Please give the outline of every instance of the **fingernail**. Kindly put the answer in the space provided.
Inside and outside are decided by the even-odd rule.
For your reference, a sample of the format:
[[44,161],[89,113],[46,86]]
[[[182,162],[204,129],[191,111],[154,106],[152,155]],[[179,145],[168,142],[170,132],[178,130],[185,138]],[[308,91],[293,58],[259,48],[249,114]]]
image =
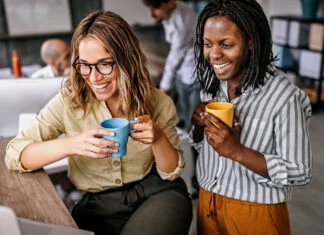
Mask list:
[[115,146],[119,146],[119,143],[115,143]]
[[117,153],[119,151],[116,149],[112,152]]

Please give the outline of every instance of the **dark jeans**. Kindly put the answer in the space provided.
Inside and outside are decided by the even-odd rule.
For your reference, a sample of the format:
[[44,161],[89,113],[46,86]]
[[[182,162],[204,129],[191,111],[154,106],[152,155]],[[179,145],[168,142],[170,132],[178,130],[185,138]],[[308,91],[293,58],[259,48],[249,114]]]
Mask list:
[[192,217],[192,205],[184,181],[180,178],[173,181],[162,180],[157,173],[151,173],[141,181],[124,186],[118,189],[113,189],[98,193],[86,193],[83,198],[74,208],[72,212],[73,217],[80,229],[94,231],[96,235],[113,235],[111,234],[135,235],[139,234],[144,235],[187,235],[190,228]]
[[180,79],[176,79],[175,86],[178,97],[178,102],[180,110],[180,119],[184,120],[185,121],[185,125],[184,129],[188,132],[189,132],[192,126],[191,120],[193,112],[200,102],[200,93],[199,86],[197,85],[187,85],[183,83],[182,83]]

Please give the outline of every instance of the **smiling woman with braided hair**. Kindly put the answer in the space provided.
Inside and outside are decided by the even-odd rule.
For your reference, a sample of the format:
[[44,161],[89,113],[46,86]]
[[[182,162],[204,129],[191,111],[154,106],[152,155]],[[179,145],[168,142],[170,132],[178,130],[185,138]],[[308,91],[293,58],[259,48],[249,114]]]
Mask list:
[[[291,196],[291,188],[305,185],[310,182],[312,153],[310,143],[308,125],[311,114],[311,107],[308,96],[293,84],[284,76],[278,74],[273,64],[272,44],[270,27],[261,6],[254,0],[222,0],[210,2],[200,14],[197,25],[195,50],[197,75],[202,88],[201,103],[195,110],[192,117],[194,128],[192,132],[194,141],[199,147],[200,154],[197,163],[197,178],[200,185],[198,211],[198,234],[290,234],[290,229],[287,202]],[[216,117],[204,112],[206,103],[214,101],[232,102],[235,114],[233,128],[229,127]]]

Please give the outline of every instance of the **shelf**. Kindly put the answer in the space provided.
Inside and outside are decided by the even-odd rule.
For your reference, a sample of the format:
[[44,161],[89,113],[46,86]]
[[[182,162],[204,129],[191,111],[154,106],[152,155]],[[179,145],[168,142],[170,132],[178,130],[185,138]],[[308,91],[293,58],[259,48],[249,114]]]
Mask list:
[[289,72],[293,73],[298,76],[298,77],[302,79],[306,79],[314,81],[316,81],[320,82],[322,80],[322,76],[321,78],[314,78],[300,75],[298,69],[299,68],[293,67],[286,67],[286,68],[275,66],[277,69],[284,71],[282,72]]
[[[317,97],[318,87],[311,88],[305,87],[306,88],[302,88],[308,95],[312,104],[316,104],[317,102]],[[321,95],[321,102],[324,102],[324,88],[322,88]]]
[[276,42],[273,42],[274,45],[276,45],[284,47],[291,49],[302,50],[307,50],[313,52],[324,54],[324,51],[322,50],[316,50],[312,49],[307,46],[290,46],[289,44],[285,44]]
[[[271,17],[271,25],[276,29],[272,28],[274,50],[279,54],[281,55],[278,65],[288,66],[286,67],[275,66],[277,68],[286,72],[291,72],[298,76],[302,80],[306,81],[312,84],[311,87],[307,86],[307,87],[299,84],[299,87],[305,91],[308,95],[314,111],[321,105],[324,103],[324,88],[321,86],[324,79],[323,72],[324,50],[311,49],[309,46],[310,42],[300,35],[306,36],[301,33],[308,33],[309,38],[311,31],[307,32],[303,25],[307,24],[310,28],[312,23],[324,25],[324,18],[321,18],[313,20],[309,20],[305,19],[301,16],[289,15],[276,15]],[[302,74],[307,74],[308,76],[304,76],[299,73],[300,69],[302,69]],[[291,24],[296,21],[302,24]],[[307,69],[308,73],[304,73]],[[312,35],[315,34],[313,30]],[[315,77],[307,77],[309,76],[313,76]]]
[[312,20],[305,19],[301,16],[295,15],[273,15],[272,17],[271,15],[271,20],[274,19],[281,19],[291,21],[297,21],[305,23],[315,23],[324,24],[324,18],[319,18]]
[[[312,20],[305,19],[301,16],[293,15],[275,15],[271,17],[271,22],[273,38],[273,44],[283,47],[288,48],[300,50],[307,50],[309,51],[323,54],[324,50],[318,50],[309,48],[309,40],[304,37],[300,36],[308,34],[309,39],[310,33],[310,29],[305,28],[310,28],[312,24],[317,24],[324,25],[324,17]],[[293,25],[292,22],[297,22],[302,23],[299,25]],[[291,35],[289,34],[292,33],[293,38],[292,42],[289,38]],[[293,27],[291,32],[289,27]],[[296,44],[302,46],[293,46]],[[307,27],[302,25],[308,25]],[[315,33],[313,32],[312,36]],[[276,22],[276,24],[273,23]]]
[[15,40],[35,38],[51,37],[60,36],[72,36],[73,32],[71,31],[67,32],[58,32],[48,33],[38,34],[20,35],[11,36],[7,35],[0,35],[0,40]]
[[291,72],[296,74],[297,76],[298,74],[298,68],[296,67],[283,67],[275,66],[276,68],[281,70],[285,72]]

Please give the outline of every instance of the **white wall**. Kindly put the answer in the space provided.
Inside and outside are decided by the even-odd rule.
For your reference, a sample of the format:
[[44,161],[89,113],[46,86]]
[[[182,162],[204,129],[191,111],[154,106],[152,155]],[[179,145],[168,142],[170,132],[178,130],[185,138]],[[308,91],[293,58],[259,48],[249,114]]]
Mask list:
[[138,24],[147,25],[151,25],[155,23],[155,20],[151,17],[150,17],[148,8],[139,0],[133,1],[135,0],[102,0],[104,10],[107,10],[112,11],[118,14],[124,18],[130,25]]
[[269,1],[272,1],[270,0],[257,0],[257,1],[262,7],[264,11],[268,18],[270,17],[268,17],[269,5]]
[[269,8],[268,12],[269,16],[276,15],[300,15],[301,17],[302,13],[300,0],[270,0],[269,4]]
[[[296,15],[301,16],[302,14],[301,0],[257,0],[263,8],[268,18],[268,19],[273,15]],[[320,6],[317,13],[317,17],[324,17],[324,0],[321,0]]]
[[6,14],[7,18],[9,35],[39,34],[46,33],[64,32],[68,32],[72,31],[72,27],[70,11],[68,0],[4,0]]

